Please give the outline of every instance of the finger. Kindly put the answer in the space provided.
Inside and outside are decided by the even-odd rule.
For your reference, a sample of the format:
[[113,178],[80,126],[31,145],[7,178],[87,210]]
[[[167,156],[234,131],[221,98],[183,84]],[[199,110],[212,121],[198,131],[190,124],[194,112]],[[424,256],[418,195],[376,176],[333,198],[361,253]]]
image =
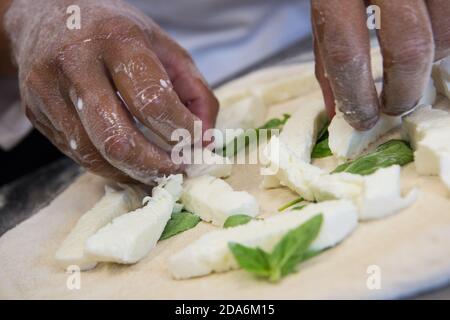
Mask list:
[[331,121],[335,114],[335,105],[334,96],[331,88],[330,83],[325,72],[321,56],[319,51],[315,34],[314,25],[313,28],[314,45],[315,67],[315,74],[321,88],[328,117]]
[[426,2],[431,21],[434,38],[435,46],[435,60],[441,59],[450,55],[450,1],[446,0],[427,0]]
[[42,72],[39,76],[29,76],[27,80],[28,101],[37,107],[31,107],[27,108],[27,114],[42,133],[48,137],[63,153],[88,170],[104,177],[123,182],[130,182],[133,180],[112,166],[105,160],[91,143],[85,131],[71,102],[64,99],[61,95],[58,88],[58,83],[55,76],[44,76]]
[[203,131],[214,127],[219,108],[219,104],[217,99],[196,66],[190,55],[178,44],[169,37],[163,30],[154,34],[152,41],[152,48],[157,55],[167,71],[169,76],[172,81],[174,88],[184,105],[193,113],[202,120]]
[[83,107],[76,109],[83,125],[92,143],[100,153],[109,163],[137,181],[147,184],[153,184],[156,178],[162,175],[168,175],[182,170],[181,166],[173,163],[168,154],[158,147],[149,142],[136,126],[129,112],[116,95],[113,87],[104,72],[103,66],[95,61],[76,66],[69,64],[62,67],[72,86],[72,97],[82,101]]
[[338,1],[312,0],[312,17],[316,35],[317,45],[336,103],[337,108],[342,111],[347,122],[355,128],[361,130],[369,129],[377,122],[379,115],[379,103],[371,71],[369,34],[366,24],[365,9],[363,1],[347,0]]
[[72,155],[68,146],[63,140],[57,132],[57,131],[45,115],[35,108],[34,108],[29,105],[25,106],[25,113],[27,117],[36,129],[42,134],[56,147],[64,154],[72,159]]
[[423,0],[373,0],[372,3],[380,7],[382,20],[378,36],[383,57],[384,81],[382,95],[382,112],[391,115],[400,115],[413,108],[421,97],[429,79],[434,55],[434,46],[431,25],[426,6]]
[[172,84],[166,72],[155,54],[145,47],[140,46],[137,48],[120,44],[112,52],[105,55],[105,61],[116,87],[125,101],[131,113],[142,123],[151,129],[162,138],[166,143],[171,143],[171,136],[174,130],[181,128],[187,129],[192,136],[194,132],[194,121],[198,120],[182,103],[173,89]]

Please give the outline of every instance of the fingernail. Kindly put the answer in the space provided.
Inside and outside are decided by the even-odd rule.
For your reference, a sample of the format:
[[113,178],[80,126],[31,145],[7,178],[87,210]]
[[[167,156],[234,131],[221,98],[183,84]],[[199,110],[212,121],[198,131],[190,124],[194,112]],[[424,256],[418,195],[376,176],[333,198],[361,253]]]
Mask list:
[[369,130],[374,127],[377,122],[379,118],[379,114],[375,114],[371,117],[366,119],[361,119],[353,115],[347,116],[349,115],[343,114],[345,119],[351,126],[357,130],[361,131],[365,131]]

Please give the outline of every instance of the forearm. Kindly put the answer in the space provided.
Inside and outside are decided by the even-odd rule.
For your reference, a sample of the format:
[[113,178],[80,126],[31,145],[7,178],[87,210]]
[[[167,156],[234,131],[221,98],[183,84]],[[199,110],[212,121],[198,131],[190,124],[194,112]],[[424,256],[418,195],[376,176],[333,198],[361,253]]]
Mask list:
[[16,71],[12,61],[10,42],[7,36],[4,23],[5,21],[5,16],[6,12],[9,8],[13,0],[2,0],[0,3],[0,75],[7,75],[15,73]]

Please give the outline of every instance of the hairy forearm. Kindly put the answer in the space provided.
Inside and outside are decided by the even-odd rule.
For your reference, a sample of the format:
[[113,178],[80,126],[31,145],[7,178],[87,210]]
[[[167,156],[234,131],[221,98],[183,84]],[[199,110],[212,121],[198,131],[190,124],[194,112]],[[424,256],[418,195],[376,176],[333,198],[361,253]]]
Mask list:
[[12,62],[10,42],[7,36],[4,23],[4,19],[6,11],[8,10],[13,0],[2,0],[0,3],[0,75],[6,75],[15,73],[15,68]]

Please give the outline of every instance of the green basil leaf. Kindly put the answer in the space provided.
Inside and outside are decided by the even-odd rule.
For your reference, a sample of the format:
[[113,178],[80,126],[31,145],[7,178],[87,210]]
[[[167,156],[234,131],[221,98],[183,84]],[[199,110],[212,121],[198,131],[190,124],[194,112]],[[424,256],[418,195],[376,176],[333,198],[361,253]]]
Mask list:
[[180,233],[195,227],[199,223],[201,219],[197,216],[191,213],[184,211],[178,213],[174,213],[171,218],[166,225],[164,230],[159,240],[164,240],[176,235]]
[[317,143],[314,147],[311,154],[311,158],[316,159],[328,157],[333,155],[331,150],[329,147],[329,141],[328,136],[327,138]]
[[[216,151],[220,155],[229,157],[233,155],[235,156],[240,150],[247,147],[250,143],[250,132],[244,132],[243,134],[235,138],[225,146],[222,150]],[[247,129],[250,130],[254,130],[256,137],[256,142],[259,143],[260,130],[263,129],[269,130],[272,129],[276,129],[281,130],[284,125],[291,116],[288,114],[283,114],[283,118],[274,118],[269,120],[261,126],[255,129]],[[267,131],[267,141],[271,135],[271,131]]]
[[254,274],[258,276],[267,277],[270,275],[270,269],[269,256],[266,252],[259,248],[250,248],[240,244],[236,243],[229,243],[228,246],[240,267],[249,272]]
[[298,227],[288,232],[278,244],[274,248],[270,256],[271,273],[270,278],[271,281],[277,281],[282,277],[290,273],[294,272],[297,266],[303,259],[310,245],[317,236],[320,230],[323,220],[323,215],[319,214],[310,219]]
[[312,258],[322,253],[325,250],[319,250],[315,251],[313,250],[309,250],[305,252],[302,258],[302,262],[303,262]]
[[224,223],[223,227],[225,228],[234,227],[236,226],[245,224],[249,222],[253,219],[253,217],[246,215],[241,214],[239,215],[233,215],[228,217]]
[[279,212],[281,212],[303,201],[306,201],[301,197],[298,198],[293,200],[287,203],[279,208],[278,209]]
[[311,156],[314,159],[327,157],[332,155],[331,149],[329,147],[329,134],[328,129],[329,123],[327,123],[321,130],[318,135],[316,141],[316,143],[312,151]]
[[355,174],[366,175],[372,174],[379,169],[395,165],[405,165],[413,161],[414,159],[413,151],[407,142],[400,140],[391,140],[381,145],[373,152],[362,156],[354,160],[345,163],[337,167],[332,173],[343,172],[347,172]]
[[319,132],[317,136],[316,142],[318,142],[322,141],[327,138],[328,138],[329,134],[328,128],[330,123],[328,121],[324,126]]
[[323,219],[322,213],[315,216],[296,228],[288,232],[276,245],[270,254],[259,248],[252,248],[236,243],[228,243],[229,248],[240,267],[254,275],[266,278],[270,281],[274,282],[278,281],[283,277],[295,271],[298,264],[320,253],[308,249],[312,242],[317,236],[320,230]]
[[306,207],[308,205],[298,205],[300,206],[296,206],[290,210],[300,210]]
[[283,114],[283,116],[280,120],[280,118],[275,118],[271,119],[257,129],[281,129],[290,117],[290,115],[288,114]]

